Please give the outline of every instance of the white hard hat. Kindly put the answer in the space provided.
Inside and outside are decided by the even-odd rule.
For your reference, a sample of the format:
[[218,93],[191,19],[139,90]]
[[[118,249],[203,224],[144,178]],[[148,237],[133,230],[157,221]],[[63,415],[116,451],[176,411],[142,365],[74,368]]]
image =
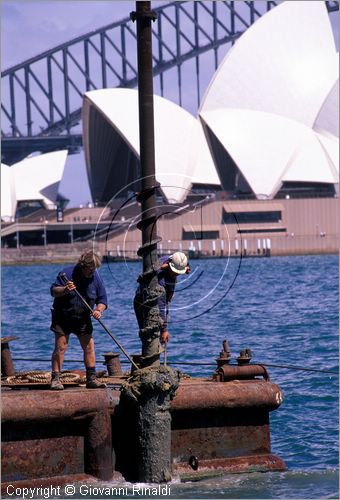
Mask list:
[[169,264],[170,268],[174,273],[178,274],[182,274],[186,273],[188,265],[188,260],[186,256],[183,252],[177,252],[173,253],[169,258]]

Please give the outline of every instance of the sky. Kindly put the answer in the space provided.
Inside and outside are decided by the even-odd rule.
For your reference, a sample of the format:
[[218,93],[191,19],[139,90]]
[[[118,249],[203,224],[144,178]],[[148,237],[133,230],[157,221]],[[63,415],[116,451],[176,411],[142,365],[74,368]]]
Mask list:
[[[135,2],[128,0],[123,1],[81,0],[77,1],[71,0],[40,0],[36,1],[28,0],[1,0],[1,66],[3,70],[26,60],[73,38],[116,21],[129,17],[130,12],[135,10]],[[69,155],[60,188],[60,192],[70,200],[69,207],[90,202],[91,197],[87,182],[87,178],[83,153],[75,155]],[[332,17],[333,30],[338,44],[339,32],[338,17],[335,13]],[[168,2],[162,1],[151,1],[152,9]],[[74,190],[75,180],[77,181],[77,191]],[[209,78],[213,75],[210,69]]]
[[[81,0],[77,1],[63,0],[52,1],[44,0],[35,1],[27,0],[1,0],[1,70],[6,69],[67,41],[110,23],[129,17],[130,12],[135,10],[135,2],[130,0],[122,1]],[[80,154],[69,155],[60,187],[60,192],[70,200],[68,207],[77,206],[92,201],[90,191],[88,186],[84,155]],[[154,8],[166,2],[154,1],[151,6]],[[77,190],[74,189],[76,179]]]

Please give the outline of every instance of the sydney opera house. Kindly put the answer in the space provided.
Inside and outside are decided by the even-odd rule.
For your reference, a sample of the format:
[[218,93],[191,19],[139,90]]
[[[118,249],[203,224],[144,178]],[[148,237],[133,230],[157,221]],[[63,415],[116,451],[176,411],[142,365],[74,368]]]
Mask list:
[[4,222],[9,222],[32,211],[32,209],[44,209],[54,208],[57,202],[62,201],[59,191],[59,186],[63,173],[67,156],[67,150],[61,150],[55,152],[29,157],[11,166],[1,164],[1,217]]
[[[255,22],[230,49],[211,80],[196,117],[163,97],[154,96],[156,178],[160,185],[157,194],[159,209],[158,232],[162,238],[162,251],[179,248],[208,255],[248,253],[248,255],[338,251],[339,133],[339,83],[338,56],[325,2],[297,1],[282,3]],[[135,194],[140,188],[138,97],[137,90],[116,88],[86,92],[83,104],[83,141],[89,184],[94,204],[103,207],[92,213],[97,222],[91,234],[105,253],[118,256],[124,251],[127,256],[135,256],[141,234],[136,228],[140,210]],[[65,210],[63,224],[76,224],[76,215]]]

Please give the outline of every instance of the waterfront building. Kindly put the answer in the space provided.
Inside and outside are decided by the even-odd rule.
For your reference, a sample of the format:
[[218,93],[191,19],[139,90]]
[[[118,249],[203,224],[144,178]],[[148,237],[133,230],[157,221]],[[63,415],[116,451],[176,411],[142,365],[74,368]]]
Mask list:
[[[179,247],[194,256],[261,255],[338,252],[339,94],[338,57],[325,2],[284,2],[260,18],[238,39],[219,66],[204,96],[196,118],[177,105],[159,96],[154,97],[156,179],[160,184],[157,193],[159,212],[158,231],[162,239],[160,251],[171,252]],[[49,224],[35,229],[45,233],[44,244],[82,245],[94,239],[103,253],[113,258],[135,258],[141,235],[136,228],[141,213],[135,195],[140,189],[138,110],[138,94],[136,90],[117,88],[86,92],[84,97],[82,123],[87,173],[94,206],[64,211],[63,221],[56,221],[56,215],[48,214]],[[33,229],[27,226],[3,229],[3,246],[19,246],[14,231],[20,232],[22,245],[28,245],[37,240],[27,234]],[[10,190],[7,197],[10,205],[12,199]]]

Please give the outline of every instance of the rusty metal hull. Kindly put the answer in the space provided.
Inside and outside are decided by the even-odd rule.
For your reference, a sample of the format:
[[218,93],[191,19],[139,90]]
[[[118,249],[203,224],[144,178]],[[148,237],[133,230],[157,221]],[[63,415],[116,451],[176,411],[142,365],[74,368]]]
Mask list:
[[25,488],[42,488],[46,487],[53,488],[63,486],[67,484],[79,483],[83,484],[96,481],[95,477],[84,474],[72,474],[68,475],[62,475],[51,477],[40,477],[36,479],[12,481],[1,481],[1,494],[6,495],[10,494],[11,498],[17,487],[21,492]]
[[202,381],[183,382],[180,387],[172,404],[172,456],[175,467],[180,475],[199,476],[209,474],[214,470],[221,470],[229,472],[245,472],[253,470],[285,470],[285,465],[283,461],[271,454],[270,441],[269,412],[277,408],[282,403],[282,392],[276,384],[262,380],[253,380],[249,381],[236,381],[225,383]]
[[199,461],[197,470],[193,470],[189,464],[179,463],[174,463],[174,472],[180,477],[182,481],[194,481],[228,473],[247,473],[258,472],[281,471],[286,470],[286,466],[283,460],[272,454],[259,455],[211,460]]
[[87,473],[103,480],[111,479],[113,471],[112,454],[112,427],[111,420],[113,412],[119,401],[119,392],[114,390],[89,390],[78,388],[58,392],[37,390],[27,391],[13,391],[2,394],[2,481],[31,480],[35,478]]
[[[134,431],[128,424],[130,415],[126,415],[119,406],[120,394],[117,388],[90,390],[83,388],[72,388],[57,392],[46,390],[11,390],[2,394],[2,482],[23,481],[32,482],[37,479],[48,478],[55,480],[83,474],[103,480],[109,480],[119,471],[127,480],[136,464],[132,463],[134,454],[129,451],[128,460],[121,460],[122,449],[134,450]],[[284,470],[285,466],[281,459],[271,454],[270,442],[269,413],[282,403],[282,392],[276,384],[263,380],[220,382],[204,379],[181,380],[180,386],[171,404],[171,454],[174,471],[184,479],[192,475],[198,478],[217,472],[248,472],[252,470]]]

